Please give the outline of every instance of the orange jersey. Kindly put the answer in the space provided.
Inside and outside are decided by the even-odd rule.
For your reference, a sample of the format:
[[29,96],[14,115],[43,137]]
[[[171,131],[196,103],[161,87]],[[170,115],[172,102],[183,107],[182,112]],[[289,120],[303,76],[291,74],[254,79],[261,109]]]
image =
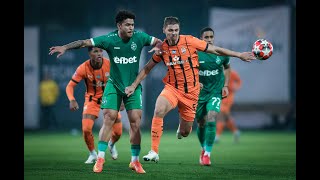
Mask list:
[[229,95],[227,97],[222,100],[222,104],[223,103],[233,104],[234,98],[234,92],[238,90],[241,86],[242,84],[242,80],[241,80],[239,75],[236,71],[232,70],[231,70],[230,74],[229,85],[228,83]]
[[[81,64],[73,75],[71,81],[72,81],[78,84],[80,81],[84,79],[86,87],[85,99],[90,101],[92,100],[96,101],[100,101],[110,73],[110,62],[107,58],[103,58],[103,62],[101,67],[98,69],[93,69],[90,63],[90,59]],[[69,100],[70,100],[69,96],[67,93]]]
[[177,89],[182,91],[186,93],[191,92],[199,88],[199,67],[198,56],[197,51],[206,51],[208,47],[208,43],[204,41],[190,35],[180,35],[179,37],[178,44],[170,46],[167,40],[164,40],[163,45],[162,43],[163,55],[159,56],[155,54],[152,57],[153,61],[157,63],[163,61],[168,68],[167,75],[163,79],[164,84],[169,84]]

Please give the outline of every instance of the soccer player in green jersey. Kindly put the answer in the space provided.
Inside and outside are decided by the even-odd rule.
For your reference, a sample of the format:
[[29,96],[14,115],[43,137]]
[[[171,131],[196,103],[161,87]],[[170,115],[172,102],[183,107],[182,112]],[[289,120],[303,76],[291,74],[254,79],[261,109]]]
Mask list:
[[142,113],[142,88],[140,83],[134,92],[129,98],[125,93],[125,87],[126,87],[132,84],[138,74],[140,57],[141,52],[144,46],[154,46],[149,52],[155,51],[156,54],[161,54],[161,47],[162,41],[143,32],[134,30],[134,26],[135,14],[129,11],[122,10],[117,13],[115,18],[117,30],[104,35],[84,40],[78,40],[62,46],[55,46],[50,48],[50,55],[58,53],[57,57],[60,57],[67,50],[93,46],[104,49],[108,54],[111,62],[110,75],[102,97],[101,108],[103,111],[104,117],[103,124],[99,132],[98,153],[98,158],[93,168],[94,172],[98,173],[102,172],[105,159],[105,152],[108,146],[108,142],[111,136],[112,127],[117,117],[122,100],[123,100],[128,116],[130,123],[131,160],[129,167],[139,173],[145,173],[139,160],[141,137],[140,125]]
[[[228,95],[228,85],[230,74],[230,56],[218,56],[214,54],[210,54],[203,52],[198,52],[199,60],[199,80],[201,84],[201,90],[199,95],[198,104],[196,112],[197,128],[197,134],[201,147],[201,153],[199,161],[201,165],[210,166],[211,164],[210,156],[214,142],[216,133],[216,118],[220,110],[221,99]],[[201,37],[200,38],[208,43],[213,45],[214,37],[214,30],[209,27],[204,27],[200,33]]]

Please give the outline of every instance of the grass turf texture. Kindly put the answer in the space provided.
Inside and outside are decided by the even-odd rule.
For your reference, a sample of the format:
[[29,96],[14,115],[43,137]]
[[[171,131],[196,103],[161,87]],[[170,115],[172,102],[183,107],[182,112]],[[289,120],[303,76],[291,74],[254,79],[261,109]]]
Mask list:
[[[143,132],[140,159],[146,174],[138,174],[130,170],[128,166],[131,158],[130,147],[128,132],[123,131],[123,135],[116,145],[119,155],[118,160],[112,160],[108,149],[106,153],[106,161],[102,173],[97,174],[92,171],[93,164],[83,164],[89,155],[81,134],[75,135],[68,133],[28,132],[24,133],[24,180],[53,179],[76,180],[99,179],[136,179],[140,180],[147,179],[170,179],[174,180],[181,179],[197,179],[242,180],[255,179],[264,180],[275,180],[296,179],[296,132],[270,132],[246,131],[241,134],[240,142],[237,144],[233,144],[232,134],[226,131],[221,137],[219,144],[214,144],[211,156],[212,166],[199,166],[200,147],[195,130],[188,137],[178,140],[173,131],[164,131],[161,141],[159,154],[160,158],[159,163],[149,162],[144,162],[142,156],[146,155],[150,149],[150,132]],[[94,132],[95,142],[97,150],[98,132]]]

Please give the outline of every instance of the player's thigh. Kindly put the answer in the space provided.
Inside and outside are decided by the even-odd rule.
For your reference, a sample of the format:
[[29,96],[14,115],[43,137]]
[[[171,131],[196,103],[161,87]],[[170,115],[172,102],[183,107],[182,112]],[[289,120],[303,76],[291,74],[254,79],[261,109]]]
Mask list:
[[193,122],[196,114],[196,111],[198,103],[198,95],[200,94],[193,94],[179,93],[178,96],[178,110],[181,117],[184,120]]
[[198,101],[198,103],[196,111],[196,118],[198,123],[203,122],[201,121],[205,119],[204,118],[207,113],[206,104],[207,104],[206,102]]
[[136,89],[133,94],[131,94],[128,98],[127,96],[123,96],[123,101],[125,108],[127,111],[128,112],[130,110],[137,109],[141,110],[142,108],[142,88],[140,84]]
[[120,91],[111,83],[107,83],[103,94],[100,108],[103,109],[110,109],[114,110],[119,111],[120,106],[122,102],[122,95]]
[[213,111],[219,113],[220,111],[222,99],[221,100],[221,95],[216,95],[212,97],[208,100],[208,101],[206,105],[206,108],[208,112],[211,111]]

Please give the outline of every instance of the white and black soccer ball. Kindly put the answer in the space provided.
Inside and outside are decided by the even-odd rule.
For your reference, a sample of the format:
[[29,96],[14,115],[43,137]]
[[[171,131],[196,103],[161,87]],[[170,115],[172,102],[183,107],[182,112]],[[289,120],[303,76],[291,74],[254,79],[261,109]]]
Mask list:
[[273,46],[271,42],[265,39],[259,39],[255,41],[252,47],[252,51],[255,57],[260,60],[266,60],[272,56],[273,52]]

